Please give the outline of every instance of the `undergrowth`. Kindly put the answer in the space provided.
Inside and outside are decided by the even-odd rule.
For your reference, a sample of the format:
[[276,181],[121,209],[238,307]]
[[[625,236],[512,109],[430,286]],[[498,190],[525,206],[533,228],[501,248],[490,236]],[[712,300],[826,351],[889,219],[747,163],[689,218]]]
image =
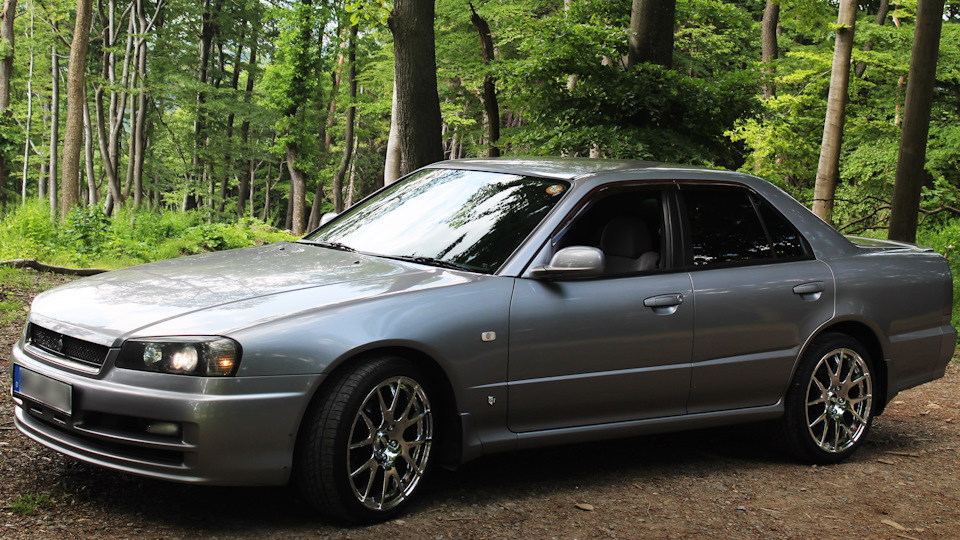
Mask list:
[[252,218],[243,218],[230,222],[209,222],[201,211],[182,212],[121,209],[108,218],[99,206],[75,210],[63,222],[51,221],[48,204],[34,201],[13,210],[0,221],[0,260],[33,258],[49,264],[113,269],[153,261],[206,252],[245,247],[294,239],[295,237]]

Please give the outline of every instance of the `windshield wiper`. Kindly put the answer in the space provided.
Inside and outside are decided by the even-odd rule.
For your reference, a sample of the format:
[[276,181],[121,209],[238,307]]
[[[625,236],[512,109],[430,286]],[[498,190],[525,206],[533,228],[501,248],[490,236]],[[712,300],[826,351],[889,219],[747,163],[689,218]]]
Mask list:
[[337,242],[318,241],[308,240],[302,240],[302,238],[299,242],[305,243],[310,245],[314,245],[331,249],[349,252],[357,252],[357,250],[351,247],[341,243]]
[[401,255],[383,255],[384,257],[394,259],[406,261],[433,266],[449,269],[459,270],[473,272],[477,272],[477,269],[469,266],[453,262],[430,257]]

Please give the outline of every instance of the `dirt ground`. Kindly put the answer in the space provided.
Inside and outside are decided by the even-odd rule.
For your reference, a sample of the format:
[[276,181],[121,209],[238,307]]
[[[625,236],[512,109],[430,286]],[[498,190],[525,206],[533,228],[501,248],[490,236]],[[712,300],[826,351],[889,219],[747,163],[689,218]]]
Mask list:
[[[399,519],[375,526],[347,528],[315,518],[293,489],[281,488],[234,488],[190,486],[139,478],[79,463],[32,442],[14,429],[9,375],[4,361],[0,372],[0,538],[290,538],[561,538],[908,538],[960,538],[960,363],[951,363],[946,378],[900,394],[877,420],[862,449],[843,465],[801,466],[778,453],[770,426],[757,425],[637,438],[485,457],[454,471],[437,471],[418,503]],[[29,285],[0,290],[0,298],[28,298],[55,278],[33,273]],[[5,358],[22,328],[21,320],[0,326],[0,357]]]

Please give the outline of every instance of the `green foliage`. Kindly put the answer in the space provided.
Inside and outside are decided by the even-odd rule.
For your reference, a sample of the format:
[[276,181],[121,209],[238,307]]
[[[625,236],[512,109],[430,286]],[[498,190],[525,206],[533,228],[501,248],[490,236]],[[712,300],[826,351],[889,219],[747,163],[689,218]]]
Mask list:
[[114,268],[180,256],[212,251],[237,248],[295,239],[291,235],[273,228],[256,219],[245,217],[233,222],[210,223],[206,220],[202,211],[180,212],[168,212],[119,210],[113,217],[107,217],[99,207],[74,210],[62,224],[50,222],[48,206],[40,203],[30,203],[8,214],[0,224],[0,259],[33,258],[56,264]]
[[18,496],[10,503],[9,509],[12,513],[24,516],[34,514],[39,508],[51,506],[54,502],[48,493],[44,493],[36,495],[29,494]]
[[[623,19],[605,21],[589,8],[596,2],[588,2],[569,12],[523,21],[517,41],[518,58],[502,62],[497,72],[509,105],[523,114],[526,125],[505,132],[505,141],[523,153],[585,155],[597,147],[605,157],[635,158],[736,167],[740,161],[723,134],[756,106],[754,91],[759,85],[759,75],[752,65],[734,61],[716,63],[716,57],[703,53],[713,46],[705,38],[730,8],[711,11],[706,7],[719,7],[719,2],[686,5],[691,22],[681,40],[686,66],[684,72],[647,64],[625,70],[620,60],[626,54],[627,30]],[[750,23],[748,14],[738,12],[741,16],[736,30],[739,36]],[[709,79],[693,76],[710,73]]]
[[954,278],[953,287],[953,309],[952,324],[956,327],[960,327],[960,221],[953,220],[943,225],[933,228],[923,228],[918,231],[918,244],[928,246],[946,257],[951,269]]

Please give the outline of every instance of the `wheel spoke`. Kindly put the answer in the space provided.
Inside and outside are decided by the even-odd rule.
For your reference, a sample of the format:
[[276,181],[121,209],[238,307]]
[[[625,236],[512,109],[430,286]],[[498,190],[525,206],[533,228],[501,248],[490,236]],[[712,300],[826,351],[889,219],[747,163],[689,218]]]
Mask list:
[[407,419],[407,418],[416,402],[418,393],[422,391],[418,384],[410,390],[410,397],[406,406],[403,411],[400,415],[395,417],[395,420],[399,421]]
[[822,412],[820,416],[811,423],[810,423],[808,427],[812,428],[819,423],[824,421],[826,419],[827,415],[826,411]]
[[417,477],[422,476],[422,471],[417,463],[413,460],[411,456],[410,456],[405,453],[403,457],[407,464]]
[[372,456],[366,461],[356,470],[350,473],[351,478],[355,477],[364,471],[370,469],[376,468],[377,464],[376,459]]

